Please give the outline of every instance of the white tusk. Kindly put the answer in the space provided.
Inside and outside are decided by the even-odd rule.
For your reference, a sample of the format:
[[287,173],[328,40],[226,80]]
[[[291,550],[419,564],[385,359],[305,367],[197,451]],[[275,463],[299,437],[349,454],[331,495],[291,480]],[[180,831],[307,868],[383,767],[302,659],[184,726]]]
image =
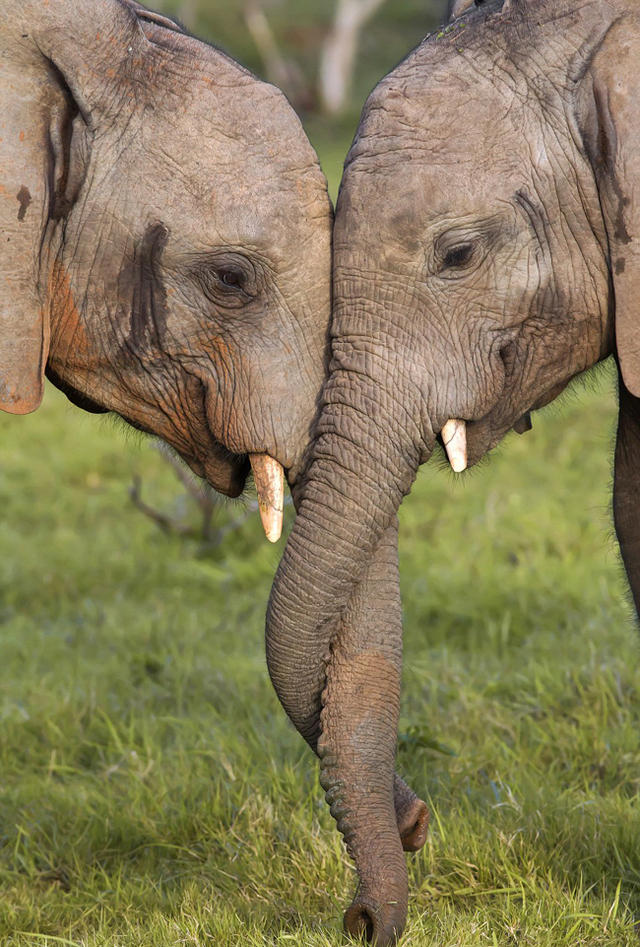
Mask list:
[[453,471],[457,473],[464,471],[467,467],[467,450],[466,423],[461,420],[450,419],[441,430],[441,434],[446,451]]
[[258,498],[258,502],[261,519],[267,539],[273,543],[277,542],[281,536],[283,524],[284,490],[284,470],[281,464],[266,453],[251,453],[249,457],[254,477]]

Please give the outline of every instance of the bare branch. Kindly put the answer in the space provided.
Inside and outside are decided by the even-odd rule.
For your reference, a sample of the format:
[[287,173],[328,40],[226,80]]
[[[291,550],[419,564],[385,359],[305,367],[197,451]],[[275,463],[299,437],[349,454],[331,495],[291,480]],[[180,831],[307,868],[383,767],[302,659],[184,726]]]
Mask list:
[[175,520],[171,517],[157,510],[145,503],[142,499],[142,484],[140,476],[136,476],[132,485],[129,490],[129,494],[134,506],[159,525],[160,528],[166,533],[176,532],[182,535],[188,535],[193,534],[191,528]]
[[242,11],[245,22],[263,62],[267,79],[283,91],[294,107],[305,110],[311,108],[313,103],[313,95],[296,63],[290,58],[283,54],[262,6],[261,0],[243,0]]
[[188,493],[201,509],[206,510],[219,504],[219,499],[209,485],[203,481],[196,481],[193,475],[185,465],[163,441],[156,441],[153,446],[172,468],[177,477]]

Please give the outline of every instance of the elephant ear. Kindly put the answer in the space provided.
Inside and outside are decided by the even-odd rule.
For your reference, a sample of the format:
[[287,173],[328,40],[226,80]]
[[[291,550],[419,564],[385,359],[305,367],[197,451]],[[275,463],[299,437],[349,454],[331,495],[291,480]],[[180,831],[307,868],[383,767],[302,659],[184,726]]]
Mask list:
[[609,260],[615,308],[615,331],[617,352],[624,383],[630,392],[640,398],[640,16],[626,16],[611,27],[594,59],[586,79],[588,83],[585,134],[586,147],[594,169],[603,209],[609,248]]
[[116,0],[55,0],[5,0],[0,25],[0,201],[0,410],[23,415],[36,409],[42,400],[50,334],[49,317],[49,275],[53,262],[44,258],[45,234],[52,220],[68,213],[82,183],[81,165],[86,157],[86,148],[79,147],[79,137],[85,143],[101,120],[109,120],[114,76],[144,38],[134,13]]

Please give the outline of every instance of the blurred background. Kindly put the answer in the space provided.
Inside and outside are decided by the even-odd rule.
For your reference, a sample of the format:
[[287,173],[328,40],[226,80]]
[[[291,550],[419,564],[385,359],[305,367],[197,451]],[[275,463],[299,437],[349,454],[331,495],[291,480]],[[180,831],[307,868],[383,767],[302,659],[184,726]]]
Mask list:
[[[84,415],[49,386],[43,406],[28,418],[0,417],[0,943],[18,947],[173,947],[177,944],[318,947],[343,944],[339,924],[356,881],[317,784],[316,765],[277,703],[264,665],[264,610],[283,544],[266,544],[251,493],[240,502],[220,502],[152,443],[109,420]],[[424,467],[401,511],[400,548],[405,630],[405,667],[397,768],[429,803],[432,815],[429,843],[410,863],[411,913],[404,943],[413,947],[454,944],[458,947],[614,947],[636,943],[640,901],[640,655],[612,530],[610,503],[616,394],[614,371],[606,366],[538,416],[529,435],[510,437],[480,468],[456,478],[439,456]],[[158,7],[288,90],[316,146],[334,194],[364,98],[378,79],[440,22],[443,4],[427,0],[165,0]]]

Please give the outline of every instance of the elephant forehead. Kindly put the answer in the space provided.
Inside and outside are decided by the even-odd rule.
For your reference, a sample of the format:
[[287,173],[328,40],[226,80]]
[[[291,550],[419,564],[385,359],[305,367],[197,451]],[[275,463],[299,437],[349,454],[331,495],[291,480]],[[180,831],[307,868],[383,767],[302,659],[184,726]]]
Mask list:
[[204,74],[194,81],[184,108],[184,123],[178,118],[178,128],[184,124],[189,137],[205,134],[222,142],[236,142],[255,149],[276,148],[283,154],[287,154],[293,162],[314,154],[299,118],[282,92],[277,88],[254,77],[241,77],[240,82],[222,85]]
[[[160,137],[151,129],[129,154],[132,165],[138,169],[143,161],[147,174],[142,180],[137,174],[131,184],[139,204],[141,192],[145,197],[145,203],[171,213],[174,220],[191,221],[205,233],[212,229],[235,233],[239,244],[260,243],[282,230],[299,231],[320,218],[325,221],[331,216],[326,181],[311,147],[301,148],[298,156],[288,151],[286,142],[242,139],[236,136],[224,136],[208,127],[193,135]],[[122,183],[123,173],[121,168],[111,172]],[[125,202],[127,197],[122,188],[113,190]]]
[[181,204],[179,209],[181,214],[200,221],[205,210],[207,216],[204,232],[213,231],[225,242],[258,249],[267,249],[272,257],[280,251],[285,255],[298,254],[305,251],[310,241],[323,240],[328,258],[331,209],[324,178],[315,167],[284,174],[268,156],[245,156],[241,165],[231,163],[215,169],[206,185],[198,189],[201,198]]
[[172,176],[182,177],[186,185],[196,190],[205,189],[204,198],[211,184],[220,188],[232,186],[237,195],[245,189],[257,191],[263,189],[281,191],[285,189],[301,194],[305,200],[318,199],[326,190],[326,181],[321,171],[317,157],[297,117],[284,97],[271,87],[255,81],[244,89],[241,105],[232,97],[227,101],[207,102],[206,98],[189,106],[184,112],[171,118],[169,128],[163,127],[164,117],[153,116],[145,120],[143,128],[144,151],[155,153],[159,167],[166,161]]
[[435,76],[421,83],[395,83],[378,89],[367,106],[347,163],[374,161],[381,167],[398,159],[444,162],[451,161],[471,165],[481,155],[504,150],[504,143],[498,140],[494,130],[499,126],[502,136],[522,127],[528,120],[513,94],[483,81],[480,86],[467,84],[460,75],[454,81],[445,76],[446,86]]
[[375,163],[375,173],[371,172],[371,162],[356,161],[346,173],[341,190],[337,214],[335,240],[337,246],[350,243],[383,246],[392,254],[403,245],[409,249],[418,248],[434,228],[439,230],[462,223],[485,219],[505,212],[507,205],[511,206],[516,192],[524,183],[521,163],[501,154],[492,165],[491,174],[477,174],[477,150],[470,156],[466,154],[441,157],[425,150],[404,154],[400,160],[386,160]]

